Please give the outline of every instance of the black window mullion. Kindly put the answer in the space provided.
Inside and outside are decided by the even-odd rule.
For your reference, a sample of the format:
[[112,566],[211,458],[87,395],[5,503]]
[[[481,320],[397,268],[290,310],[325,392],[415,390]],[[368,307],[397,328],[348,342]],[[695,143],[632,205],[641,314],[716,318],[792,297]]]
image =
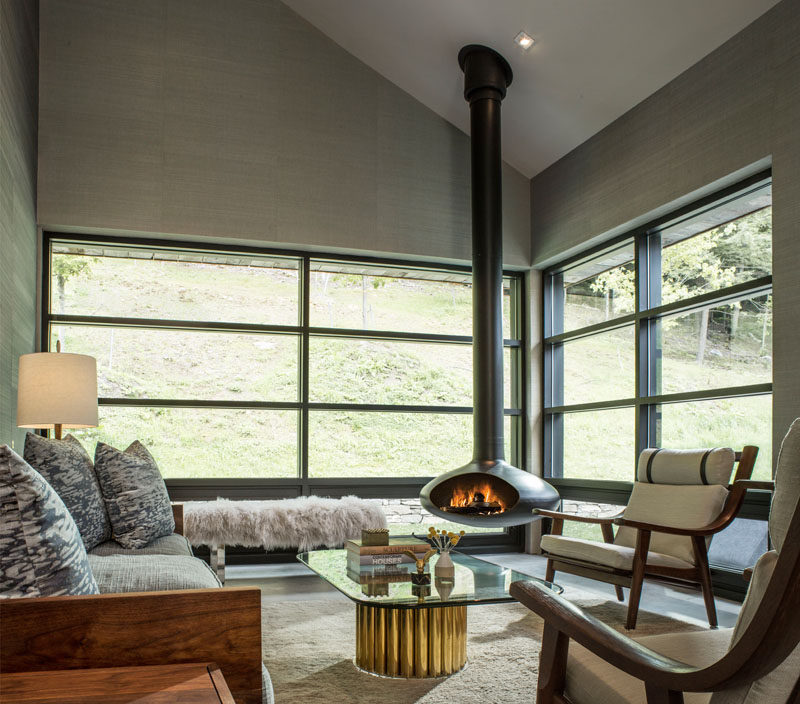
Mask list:
[[648,397],[656,393],[660,386],[661,348],[661,319],[639,315],[659,305],[661,300],[661,247],[660,234],[656,233],[640,236],[637,241],[638,266],[637,295],[637,384],[636,388],[637,400],[637,419],[636,454],[637,458],[644,449],[657,444],[658,436],[658,407],[648,402]]
[[307,493],[307,481],[309,477],[309,468],[308,464],[309,452],[309,385],[310,351],[309,347],[310,339],[309,333],[310,319],[310,260],[309,256],[304,256],[301,263],[301,274],[299,278],[300,312],[300,324],[302,331],[300,349],[300,358],[298,368],[299,378],[300,404],[298,431],[299,432],[298,445],[299,450],[298,463],[299,476],[303,482],[303,493]]
[[[564,377],[563,343],[545,344],[544,346],[544,381],[543,386],[544,408],[563,405]],[[563,416],[559,414],[546,414],[544,418],[544,477],[563,477]],[[544,289],[544,314],[545,334],[549,336],[561,333],[563,329],[565,294],[562,272],[546,277]]]
[[[734,398],[771,392],[771,384],[748,385],[665,395],[662,387],[663,317],[701,309],[713,305],[769,293],[773,283],[770,275],[664,304],[662,300],[662,254],[661,229],[687,217],[750,193],[755,188],[761,188],[770,176],[767,171],[694,203],[615,239],[612,243],[601,245],[553,266],[544,275],[544,366],[543,373],[545,471],[549,476],[558,477],[563,465],[563,435],[559,435],[558,424],[563,422],[563,414],[632,403],[636,408],[636,457],[645,448],[660,445],[661,404],[699,399]],[[622,399],[613,402],[563,405],[563,358],[562,345],[569,341],[613,330],[631,324],[635,325],[635,398],[626,400]],[[609,251],[612,246],[620,246],[627,238],[634,241],[635,311],[631,314],[564,332],[563,322],[564,272]],[[559,293],[562,305],[559,309]]]

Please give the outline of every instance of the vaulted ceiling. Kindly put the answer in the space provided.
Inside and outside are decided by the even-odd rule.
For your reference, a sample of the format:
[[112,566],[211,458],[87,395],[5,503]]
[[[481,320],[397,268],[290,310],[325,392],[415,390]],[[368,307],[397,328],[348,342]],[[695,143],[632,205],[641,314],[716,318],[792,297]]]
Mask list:
[[[455,57],[465,43],[483,43],[501,52],[511,63],[515,76],[503,106],[503,147],[505,160],[531,178],[701,59],[774,5],[775,0],[286,0],[286,4],[342,47],[463,131],[468,132],[468,109],[462,97],[463,80]],[[520,30],[535,38],[535,46],[524,52],[512,41]]]

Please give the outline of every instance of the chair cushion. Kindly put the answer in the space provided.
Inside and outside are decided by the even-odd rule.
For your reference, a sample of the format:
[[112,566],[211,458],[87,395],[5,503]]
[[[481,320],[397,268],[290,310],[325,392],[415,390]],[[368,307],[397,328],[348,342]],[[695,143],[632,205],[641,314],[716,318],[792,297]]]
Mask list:
[[63,502],[42,476],[6,445],[0,447],[0,597],[28,597],[97,594],[98,588],[90,568],[85,547],[76,524]]
[[[759,704],[763,702],[787,702],[800,673],[800,643],[781,665],[760,679],[732,690],[716,693],[712,699],[712,704]],[[763,597],[778,561],[778,553],[773,550],[764,554],[755,565],[746,597],[739,615],[733,634],[732,643],[736,643],[742,636],[751,622]]]
[[[708,486],[651,484],[636,481],[624,515],[625,519],[688,529],[705,527],[719,515],[728,496],[728,489],[719,485]],[[691,564],[695,562],[691,539],[686,536],[677,536],[664,533],[651,533],[650,549],[654,552],[669,555]],[[621,527],[615,538],[615,544],[635,548],[637,534],[636,529]]]
[[[570,643],[566,680],[566,693],[573,704],[646,704],[645,688],[643,682],[619,670],[576,643]],[[715,630],[647,636],[635,639],[654,651],[690,665],[707,666],[722,657],[726,651],[731,637],[731,628]],[[707,704],[711,699],[711,693],[684,693],[684,704]]]
[[193,556],[192,549],[186,538],[178,534],[174,533],[169,535],[157,538],[141,548],[135,549],[125,548],[117,542],[112,540],[102,543],[91,550],[88,554],[97,556],[118,555],[176,555]]
[[773,546],[780,553],[790,522],[800,500],[800,417],[792,423],[782,442],[777,461],[775,477],[775,489],[772,501],[769,519],[769,531]]
[[171,505],[165,484],[153,457],[141,443],[135,441],[123,452],[98,441],[95,454],[95,467],[111,522],[113,539],[126,548],[133,549],[143,548],[154,539],[172,534],[175,528]]
[[45,438],[33,433],[27,433],[24,448],[24,458],[53,488],[62,500],[74,519],[87,550],[111,538],[111,526],[91,459],[78,440],[71,435],[67,435],[63,440]]
[[706,485],[711,484],[728,485],[735,460],[735,452],[730,448],[692,449],[682,450],[648,448],[640,454],[637,470],[637,481],[660,484],[695,485]]
[[214,573],[204,561],[193,557],[168,555],[117,555],[103,556],[89,555],[89,562],[101,593],[109,593],[211,588],[222,587]]
[[[623,570],[631,570],[633,564],[634,548],[613,544],[602,543],[581,539],[550,535],[544,535],[541,540],[541,548],[549,555],[564,557]],[[681,568],[692,568],[693,564],[668,555],[649,552],[647,565]]]

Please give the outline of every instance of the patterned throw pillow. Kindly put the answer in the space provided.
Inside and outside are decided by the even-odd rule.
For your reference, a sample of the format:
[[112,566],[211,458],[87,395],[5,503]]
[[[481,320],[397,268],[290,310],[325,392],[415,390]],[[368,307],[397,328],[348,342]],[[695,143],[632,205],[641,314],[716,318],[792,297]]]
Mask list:
[[95,468],[112,526],[112,538],[126,548],[142,548],[156,538],[171,534],[175,527],[171,505],[165,484],[155,461],[147,449],[137,439],[123,452],[99,441],[95,453]]
[[97,594],[99,590],[90,568],[86,550],[75,522],[61,499],[40,475],[5,444],[0,449],[0,597],[28,597]]
[[111,526],[91,459],[78,440],[71,435],[62,440],[49,439],[29,432],[25,439],[24,456],[25,461],[38,471],[56,492],[69,510],[79,530],[86,549],[90,550],[99,544],[110,539],[111,533]]

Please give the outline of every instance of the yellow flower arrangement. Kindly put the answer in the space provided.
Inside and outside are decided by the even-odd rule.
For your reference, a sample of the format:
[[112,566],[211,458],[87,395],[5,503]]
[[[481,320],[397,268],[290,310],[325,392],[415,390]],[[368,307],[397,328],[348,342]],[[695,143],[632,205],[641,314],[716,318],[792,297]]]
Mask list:
[[449,553],[451,549],[457,545],[461,538],[466,533],[463,530],[458,533],[451,532],[443,529],[439,531],[431,525],[428,532],[427,538],[432,544],[441,554],[445,553]]

